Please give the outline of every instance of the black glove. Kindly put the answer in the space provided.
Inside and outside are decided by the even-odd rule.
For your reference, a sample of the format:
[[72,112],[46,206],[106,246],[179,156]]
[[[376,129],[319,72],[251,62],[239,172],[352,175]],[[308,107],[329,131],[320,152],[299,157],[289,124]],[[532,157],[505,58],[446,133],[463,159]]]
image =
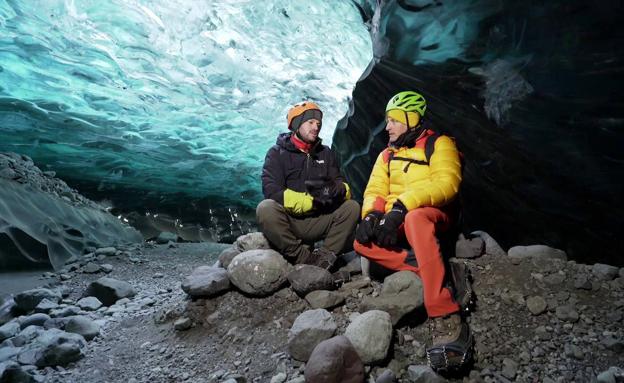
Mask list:
[[305,181],[306,190],[314,197],[314,203],[316,208],[321,210],[329,208],[335,203],[343,199],[346,192],[345,186],[340,181],[340,183],[327,179],[321,179],[317,180],[309,180]]
[[358,224],[356,231],[355,237],[357,241],[361,244],[366,244],[370,242],[374,239],[374,232],[378,222],[383,216],[383,213],[376,211],[372,211],[366,215],[364,219]]
[[378,224],[375,231],[376,243],[382,247],[389,247],[396,246],[398,241],[399,227],[404,221],[408,209],[399,201],[397,201],[389,212],[385,214]]

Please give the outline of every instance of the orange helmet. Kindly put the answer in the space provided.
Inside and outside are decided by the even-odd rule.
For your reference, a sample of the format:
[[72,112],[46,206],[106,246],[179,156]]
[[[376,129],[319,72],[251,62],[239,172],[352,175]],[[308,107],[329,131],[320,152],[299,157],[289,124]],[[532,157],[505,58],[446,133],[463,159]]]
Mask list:
[[318,105],[313,102],[309,101],[303,101],[292,106],[288,112],[287,117],[288,128],[293,131],[296,131],[302,123],[312,118],[316,119],[320,122],[322,122],[322,112]]

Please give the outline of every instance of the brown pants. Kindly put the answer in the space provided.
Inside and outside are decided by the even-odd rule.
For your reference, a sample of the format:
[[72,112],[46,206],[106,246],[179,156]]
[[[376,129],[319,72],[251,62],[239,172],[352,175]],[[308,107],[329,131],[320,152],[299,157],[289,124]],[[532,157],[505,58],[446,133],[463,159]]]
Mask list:
[[330,213],[312,216],[296,217],[289,215],[282,205],[273,200],[267,199],[260,202],[256,210],[256,217],[259,228],[275,249],[293,261],[305,256],[310,250],[308,246],[319,240],[324,240],[323,247],[337,254],[350,250],[353,240],[354,232],[360,213],[360,206],[356,201],[346,200],[334,211]]

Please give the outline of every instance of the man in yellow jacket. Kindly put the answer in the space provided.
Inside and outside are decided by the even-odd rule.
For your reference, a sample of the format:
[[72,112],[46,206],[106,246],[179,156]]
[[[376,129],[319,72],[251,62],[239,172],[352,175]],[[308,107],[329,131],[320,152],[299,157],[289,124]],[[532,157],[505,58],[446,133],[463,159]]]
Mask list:
[[428,361],[436,371],[463,366],[471,356],[472,337],[468,326],[459,315],[460,307],[451,290],[446,287],[447,275],[436,234],[449,228],[452,222],[454,201],[458,194],[462,178],[460,156],[453,139],[428,129],[422,123],[427,103],[421,94],[411,91],[404,91],[392,97],[386,107],[386,130],[389,135],[389,146],[379,154],[371,173],[364,195],[362,210],[362,221],[357,228],[354,248],[357,253],[391,270],[409,270],[418,274],[423,282],[425,308],[432,323],[432,345],[427,351]]

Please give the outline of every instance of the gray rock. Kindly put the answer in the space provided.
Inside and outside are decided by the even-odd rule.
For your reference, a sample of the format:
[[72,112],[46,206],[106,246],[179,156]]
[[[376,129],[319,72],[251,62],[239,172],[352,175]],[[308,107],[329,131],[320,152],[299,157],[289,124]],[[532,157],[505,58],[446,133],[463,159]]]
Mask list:
[[613,351],[618,354],[621,354],[624,350],[624,342],[611,336],[607,336],[602,340],[602,344],[608,349]]
[[40,335],[42,330],[40,326],[29,326],[24,329],[12,339],[14,346],[19,347],[23,346],[27,344]]
[[98,255],[111,256],[115,256],[117,252],[117,249],[114,247],[103,247],[105,248],[100,248],[96,249],[95,253],[96,257]]
[[586,274],[579,274],[575,276],[574,281],[574,287],[578,289],[589,290],[593,289],[592,288],[592,284],[589,278]]
[[260,232],[253,232],[238,237],[235,242],[233,246],[239,250],[240,252],[244,252],[250,250],[265,249],[269,249],[271,248],[269,243],[265,236]]
[[320,342],[333,336],[337,328],[337,325],[329,312],[323,309],[307,310],[299,315],[296,319],[288,333],[288,351],[293,358],[300,361],[307,361],[313,350]]
[[12,321],[0,326],[0,341],[4,341],[4,340],[12,337],[19,333],[20,329],[20,324],[16,321]]
[[234,257],[240,253],[240,251],[237,247],[233,246],[225,249],[221,252],[218,259],[221,266],[226,269],[229,265]]
[[99,299],[105,306],[110,306],[120,299],[133,296],[137,293],[129,283],[111,278],[103,277],[91,283],[85,292],[85,296],[93,296]]
[[16,347],[10,346],[8,347],[4,347],[0,348],[0,363],[4,362],[14,357],[20,353],[21,347]]
[[559,259],[567,261],[567,254],[562,250],[553,248],[543,245],[531,245],[529,246],[515,246],[509,249],[508,254],[511,257],[531,257],[543,259]]
[[286,281],[290,267],[287,261],[277,252],[273,250],[250,250],[241,253],[234,257],[227,270],[231,281],[235,286],[244,292],[252,295],[261,296],[270,294],[278,290]]
[[185,331],[191,328],[192,326],[192,320],[189,318],[185,317],[177,319],[174,323],[174,328],[179,331]]
[[375,381],[375,383],[394,383],[396,380],[396,376],[392,370],[388,369],[379,375]]
[[584,353],[581,348],[573,344],[569,343],[564,345],[564,352],[567,357],[574,357],[575,359],[582,360],[584,356]]
[[579,315],[575,308],[569,305],[563,305],[565,306],[561,306],[557,307],[555,312],[557,317],[562,320],[565,321],[574,323],[578,321],[579,319]]
[[543,278],[543,281],[548,284],[552,286],[555,286],[563,284],[566,280],[566,275],[563,273],[557,272],[559,273],[556,273],[550,274]]
[[321,342],[315,347],[306,364],[304,374],[306,382],[347,383],[362,383],[364,380],[364,366],[354,347],[348,339],[344,336],[337,336]]
[[27,316],[20,320],[20,326],[23,330],[27,327],[32,325],[37,326],[43,326],[46,321],[50,319],[50,316],[46,314],[42,313],[38,313]]
[[70,363],[78,360],[83,357],[82,348],[87,344],[82,336],[78,334],[69,333],[56,329],[51,329],[40,332],[42,333],[30,343],[24,347],[18,356],[18,363],[25,364],[36,365],[37,367],[56,366],[65,366]]
[[47,313],[52,310],[58,308],[58,303],[51,301],[47,299],[43,299],[35,308],[34,311],[38,313]]
[[39,289],[34,289],[25,291],[18,294],[14,298],[15,302],[18,308],[23,311],[28,312],[34,309],[42,300],[46,299],[52,302],[58,303],[62,298],[61,294],[56,291],[51,290],[42,288],[37,288]]
[[614,383],[619,382],[618,378],[624,377],[624,370],[618,367],[613,366],[606,370],[600,373],[597,377],[597,383]]
[[166,244],[170,242],[177,242],[178,240],[178,235],[174,233],[168,232],[161,232],[156,239],[157,244]]
[[317,290],[311,292],[305,296],[305,299],[308,303],[313,309],[320,309],[318,308],[327,309],[332,308],[343,304],[345,300],[345,295],[339,292],[323,290]]
[[112,272],[114,268],[113,267],[111,264],[103,264],[101,265],[100,266],[102,271],[108,274],[108,273]]
[[270,383],[283,383],[286,381],[287,377],[287,376],[285,373],[281,372],[271,378]]
[[607,264],[595,263],[592,268],[592,272],[599,280],[604,281],[609,281],[614,279],[618,276],[619,268]]
[[466,258],[471,259],[479,257],[485,252],[485,242],[482,238],[478,236],[473,238],[467,239],[460,233],[460,237],[456,243],[455,250],[455,256],[458,258]]
[[299,296],[303,297],[313,291],[320,290],[334,290],[333,278],[330,272],[323,268],[311,265],[296,265],[291,273],[288,274],[288,279],[292,288]]
[[409,382],[416,383],[442,383],[446,381],[446,380],[436,374],[430,366],[420,365],[410,365],[407,370]]
[[504,358],[502,364],[503,364],[502,371],[502,375],[508,379],[510,380],[514,380],[517,374],[518,368],[518,363],[513,360],[508,358]]
[[392,274],[385,278],[382,289],[378,297],[365,297],[360,305],[360,311],[380,310],[389,313],[391,318],[392,324],[396,325],[403,316],[424,304],[422,280],[413,272],[409,271],[401,271]]
[[66,332],[79,334],[83,336],[88,342],[100,334],[100,328],[99,324],[92,320],[84,316],[76,316],[69,318],[64,328]]
[[64,307],[61,307],[57,309],[49,311],[49,315],[53,318],[60,318],[78,315],[80,312],[80,308],[76,306],[68,306]]
[[503,257],[508,255],[497,242],[494,238],[490,236],[487,232],[483,231],[475,231],[470,234],[476,235],[483,239],[485,244],[485,253],[490,255]]
[[547,307],[547,303],[545,299],[543,297],[539,296],[535,296],[533,297],[529,297],[526,301],[527,307],[532,314],[535,315],[539,315],[546,311]]
[[88,311],[94,311],[102,307],[102,302],[98,299],[95,297],[86,297],[81,299],[76,303],[78,307],[79,307],[83,310]]
[[27,370],[25,366],[20,366],[19,364],[12,361],[8,361],[0,363],[0,382],[5,383],[39,383],[45,380],[41,375],[38,375],[36,371],[32,371]]
[[82,268],[83,273],[94,274],[92,273],[97,273],[101,271],[101,269],[100,265],[94,262],[89,262]]
[[382,360],[386,357],[389,348],[392,335],[392,324],[390,315],[386,312],[377,310],[372,310],[364,313],[355,318],[348,326],[345,332],[345,336],[349,339],[355,348],[363,362],[367,364]]
[[193,297],[207,297],[214,296],[230,288],[230,282],[228,274],[226,270],[222,268],[206,266],[200,266],[193,270],[194,271],[190,275],[186,277],[182,284],[182,290]]

